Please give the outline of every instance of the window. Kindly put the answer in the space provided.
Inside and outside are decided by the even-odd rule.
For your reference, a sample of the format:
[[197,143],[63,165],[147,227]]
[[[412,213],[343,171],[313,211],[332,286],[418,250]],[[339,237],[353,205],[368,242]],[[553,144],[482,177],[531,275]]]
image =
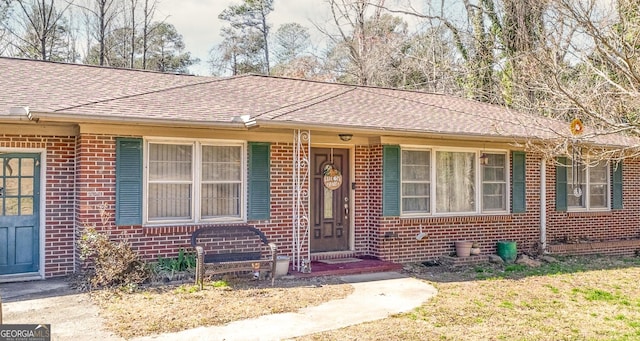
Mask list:
[[568,208],[578,210],[600,210],[609,208],[609,166],[607,162],[600,162],[594,165],[589,165],[583,164],[567,166],[567,204]]
[[430,213],[430,194],[431,188],[430,173],[430,151],[402,150],[402,163],[401,167],[402,177],[402,205],[404,213]]
[[498,154],[484,153],[488,160],[487,164],[481,167],[482,175],[482,197],[483,211],[506,211],[507,200],[506,191],[507,193],[506,166],[506,154]]
[[480,165],[480,158],[481,152],[477,150],[462,150],[414,149],[406,147],[401,150],[401,215],[410,215],[441,214],[461,213],[465,214],[503,212],[508,210],[508,178],[507,157],[506,152],[497,152],[485,153],[489,161],[486,165]]
[[190,222],[225,219],[243,219],[244,197],[243,193],[244,167],[244,146],[239,144],[215,144],[196,141],[185,143],[181,142],[175,143],[149,141],[147,145],[147,169],[146,214],[148,222]]
[[456,152],[440,151],[436,153],[436,176],[437,180],[436,191],[436,205],[438,212],[475,212],[476,208],[475,188],[476,160],[476,152]]

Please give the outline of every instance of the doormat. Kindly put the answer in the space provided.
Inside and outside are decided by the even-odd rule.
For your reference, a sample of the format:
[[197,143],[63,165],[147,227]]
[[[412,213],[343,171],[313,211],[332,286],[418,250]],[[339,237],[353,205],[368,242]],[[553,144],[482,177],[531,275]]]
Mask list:
[[354,258],[342,258],[338,259],[332,259],[318,260],[318,262],[328,264],[334,264],[349,263],[362,261],[362,259]]

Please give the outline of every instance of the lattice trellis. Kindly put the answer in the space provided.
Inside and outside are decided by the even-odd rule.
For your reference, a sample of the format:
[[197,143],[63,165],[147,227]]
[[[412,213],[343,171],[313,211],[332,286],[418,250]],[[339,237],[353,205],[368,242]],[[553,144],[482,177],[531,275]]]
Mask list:
[[293,251],[292,264],[294,270],[302,272],[311,272],[310,264],[309,225],[310,200],[309,196],[310,180],[310,159],[311,137],[310,131],[294,130],[293,181],[293,191],[292,195],[293,203]]

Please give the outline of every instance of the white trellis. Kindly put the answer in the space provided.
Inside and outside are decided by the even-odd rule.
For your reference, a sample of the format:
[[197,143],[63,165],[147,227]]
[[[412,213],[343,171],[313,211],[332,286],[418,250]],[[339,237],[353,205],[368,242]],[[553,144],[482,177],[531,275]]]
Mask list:
[[293,249],[292,265],[294,270],[302,272],[310,272],[310,248],[308,244],[309,240],[309,220],[310,202],[309,198],[310,174],[310,156],[311,136],[310,131],[303,131],[298,129],[294,131],[293,172]]

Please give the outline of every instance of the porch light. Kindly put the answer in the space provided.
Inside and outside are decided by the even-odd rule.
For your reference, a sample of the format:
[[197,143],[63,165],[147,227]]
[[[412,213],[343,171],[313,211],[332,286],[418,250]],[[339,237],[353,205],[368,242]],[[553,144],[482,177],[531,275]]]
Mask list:
[[347,142],[351,140],[353,136],[352,134],[340,134],[338,135],[341,140]]
[[480,165],[485,166],[489,164],[489,156],[485,153],[483,152],[479,158],[480,161]]

